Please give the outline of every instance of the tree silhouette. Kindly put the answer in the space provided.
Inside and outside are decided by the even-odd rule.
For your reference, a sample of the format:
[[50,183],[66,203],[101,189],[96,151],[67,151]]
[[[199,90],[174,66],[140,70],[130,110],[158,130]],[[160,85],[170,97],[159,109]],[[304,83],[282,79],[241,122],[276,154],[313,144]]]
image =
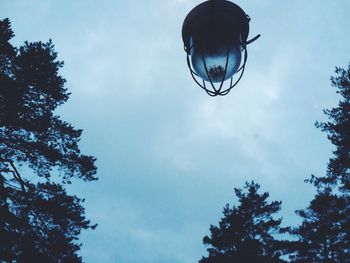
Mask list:
[[350,262],[350,164],[350,64],[347,70],[338,67],[335,71],[337,75],[331,78],[332,86],[336,88],[341,97],[338,107],[323,111],[329,117],[329,122],[316,122],[316,127],[327,133],[327,137],[336,148],[333,156],[329,161],[326,175],[322,177],[317,177],[313,176],[308,181],[316,187],[318,192],[314,198],[306,209],[297,211],[297,214],[302,217],[303,221],[301,225],[295,228],[290,232],[299,238],[299,243],[296,247],[296,254],[291,258],[296,262],[326,263],[341,262],[343,263]]
[[328,122],[316,122],[316,126],[326,133],[328,138],[336,148],[333,154],[335,155],[329,160],[326,177],[314,178],[316,184],[333,184],[340,183],[340,187],[346,191],[350,191],[350,63],[347,70],[336,66],[335,73],[338,75],[331,77],[332,87],[337,88],[337,92],[341,97],[338,106],[329,110],[327,109],[323,112],[328,116],[329,120]]
[[[52,167],[58,167],[64,180],[68,182],[71,177],[76,176],[88,181],[95,180],[96,169],[93,157],[81,154],[78,145],[82,130],[75,129],[72,125],[61,120],[54,112],[57,107],[67,101],[69,94],[64,87],[65,80],[58,73],[59,68],[63,66],[63,62],[56,61],[57,54],[51,41],[47,43],[38,42],[32,43],[25,42],[25,45],[16,50],[9,42],[13,35],[9,20],[6,19],[0,22],[0,70],[0,98],[2,111],[0,122],[0,155],[2,159],[9,159],[20,164],[27,163],[39,176],[49,178]],[[7,168],[7,163],[2,163],[0,168]]]
[[276,240],[273,235],[283,231],[280,227],[281,219],[274,219],[273,215],[277,213],[281,208],[281,202],[275,201],[268,203],[269,194],[266,192],[262,194],[258,193],[260,186],[253,182],[246,183],[243,189],[235,189],[235,195],[238,197],[239,205],[231,208],[228,203],[224,208],[223,213],[224,217],[220,221],[218,226],[210,225],[210,236],[203,237],[203,242],[208,248],[209,256],[201,258],[200,263],[221,263],[242,262],[269,263],[286,262],[279,258],[284,254],[284,242]]
[[14,185],[7,183],[1,185],[1,205],[0,209],[1,213],[0,224],[0,259],[11,263],[14,259],[18,262],[81,262],[81,258],[76,253],[79,249],[81,245],[75,243],[77,237],[80,233],[81,229],[93,228],[96,226],[91,226],[89,221],[85,219],[84,213],[84,209],[81,205],[82,200],[74,196],[69,196],[60,184],[43,183],[35,184],[26,183],[26,193],[21,189],[17,189]]
[[334,194],[332,194],[330,189],[324,189],[317,194],[306,209],[297,211],[297,213],[303,220],[302,224],[298,227],[292,230],[291,233],[299,238],[298,244],[295,248],[296,254],[291,256],[292,262],[301,263],[326,263],[349,262],[349,253],[345,253],[348,246],[348,242],[344,242],[344,230],[342,226],[342,221],[345,217],[346,206],[345,199]]
[[[76,254],[81,245],[77,243],[78,237],[82,229],[95,228],[85,217],[85,211],[82,205],[83,200],[67,194],[64,188],[64,183],[70,183],[72,177],[80,178],[85,181],[91,181],[96,180],[96,173],[95,158],[81,153],[78,144],[83,130],[76,129],[70,124],[62,120],[54,112],[57,107],[68,100],[69,94],[64,87],[65,80],[58,74],[59,68],[63,66],[63,62],[57,61],[57,54],[51,41],[46,43],[38,42],[31,43],[27,42],[19,48],[14,48],[9,41],[14,36],[9,19],[0,20],[0,262],[79,262],[83,260]],[[39,183],[30,182],[27,178],[22,178],[15,166],[24,164],[29,166],[39,178]],[[62,181],[54,183],[51,178],[53,170],[58,172]]]

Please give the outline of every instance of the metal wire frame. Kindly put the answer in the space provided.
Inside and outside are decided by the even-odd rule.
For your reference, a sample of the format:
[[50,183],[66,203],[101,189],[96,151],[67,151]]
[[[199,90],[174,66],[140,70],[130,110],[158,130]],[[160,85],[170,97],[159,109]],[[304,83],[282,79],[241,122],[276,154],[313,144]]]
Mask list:
[[188,49],[184,47],[186,54],[186,58],[188,66],[190,70],[191,75],[193,79],[208,95],[213,97],[218,96],[223,96],[228,94],[232,88],[236,86],[241,79],[244,73],[246,64],[248,57],[247,45],[253,42],[259,38],[260,34],[250,40],[245,42],[246,43],[241,43],[242,48],[242,52],[244,52],[243,62],[238,70],[232,75],[234,75],[240,72],[239,76],[235,82],[233,82],[233,76],[230,79],[230,86],[226,89],[222,90],[223,85],[226,76],[229,57],[230,49],[230,45],[228,45],[226,60],[224,73],[225,73],[221,82],[218,89],[215,86],[209,74],[204,55],[202,49],[201,52],[203,62],[207,76],[208,76],[209,82],[213,90],[208,89],[207,86],[206,81],[202,79],[202,83],[201,84],[197,78],[200,78],[194,70],[192,65],[190,61],[190,52],[193,47],[193,45]]

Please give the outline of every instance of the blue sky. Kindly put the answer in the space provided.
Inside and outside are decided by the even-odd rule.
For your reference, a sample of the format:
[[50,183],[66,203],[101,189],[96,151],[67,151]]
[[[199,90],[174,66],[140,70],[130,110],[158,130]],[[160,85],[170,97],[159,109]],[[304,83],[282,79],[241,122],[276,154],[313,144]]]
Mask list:
[[263,36],[249,47],[249,58],[245,74],[239,85],[223,98],[210,98],[192,81],[186,65],[181,34],[182,20],[192,8],[201,2],[196,0],[63,1],[45,0],[0,0],[0,18],[10,17],[16,36],[13,41],[17,46],[25,41],[53,40],[60,59],[66,61],[61,73],[67,80],[66,86],[72,94],[70,100],[57,111],[63,118],[84,130],[81,146],[84,151],[97,157],[99,182],[89,183],[75,181],[70,190],[80,196],[85,197],[88,217],[100,226],[94,231],[83,232],[82,238],[83,246],[81,252],[86,262],[113,263],[196,263],[206,251],[200,240],[207,234],[210,224],[216,224],[221,216],[222,207],[228,202],[234,204],[233,188],[242,186],[245,180],[255,180],[262,184],[262,190],[270,192],[271,200],[282,200],[284,224],[296,224],[298,220],[293,211],[305,207],[313,194],[313,188],[302,181],[311,174],[322,175],[333,148],[322,133],[314,127],[315,120],[324,120],[322,109],[336,105],[338,99],[328,80],[335,66],[346,66],[349,61],[350,40],[348,26],[350,1],[297,0],[293,1],[267,0],[236,1],[251,17],[251,38],[260,32]]

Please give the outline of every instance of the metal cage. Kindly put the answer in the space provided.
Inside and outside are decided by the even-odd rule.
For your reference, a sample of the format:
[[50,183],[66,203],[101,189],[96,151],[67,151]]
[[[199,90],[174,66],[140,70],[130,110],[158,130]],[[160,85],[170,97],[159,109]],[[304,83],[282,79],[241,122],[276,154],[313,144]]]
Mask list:
[[[197,84],[211,96],[225,96],[240,81],[244,73],[246,64],[248,57],[247,46],[259,38],[260,34],[248,41],[249,27],[250,17],[238,6],[230,1],[222,0],[209,0],[197,6],[187,15],[183,24],[182,33],[186,55],[187,64],[189,68],[192,77]],[[208,32],[219,32],[222,38],[227,40],[227,44],[226,61],[222,80],[216,87],[209,73],[203,49],[206,43],[212,41]],[[230,78],[230,82],[229,86],[224,87],[224,84],[227,72],[230,53],[230,45],[235,41],[239,46],[241,54],[243,53],[243,57],[237,69]],[[206,72],[207,80],[202,79],[196,72],[191,62],[191,50],[194,48],[198,49],[201,54],[201,58]],[[206,31],[206,38],[199,40],[205,43],[191,43],[192,36]],[[238,36],[238,38],[232,38],[232,34]],[[235,74],[239,74],[238,78],[234,79]]]

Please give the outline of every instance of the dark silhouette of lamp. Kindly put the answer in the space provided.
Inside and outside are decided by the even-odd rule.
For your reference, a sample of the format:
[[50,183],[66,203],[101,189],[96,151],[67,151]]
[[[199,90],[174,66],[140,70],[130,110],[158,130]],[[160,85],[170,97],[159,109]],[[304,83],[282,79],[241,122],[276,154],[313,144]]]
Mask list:
[[[259,38],[260,34],[248,41],[249,27],[250,17],[238,6],[230,1],[222,0],[210,0],[200,4],[190,11],[184,21],[182,29],[182,36],[184,43],[184,48],[187,54],[187,62],[191,75],[197,84],[207,92],[209,96],[225,95],[239,82],[244,72],[248,54],[247,51],[247,45]],[[230,83],[229,87],[223,88],[224,81],[230,79]],[[238,77],[235,81],[233,75],[240,73]]]

